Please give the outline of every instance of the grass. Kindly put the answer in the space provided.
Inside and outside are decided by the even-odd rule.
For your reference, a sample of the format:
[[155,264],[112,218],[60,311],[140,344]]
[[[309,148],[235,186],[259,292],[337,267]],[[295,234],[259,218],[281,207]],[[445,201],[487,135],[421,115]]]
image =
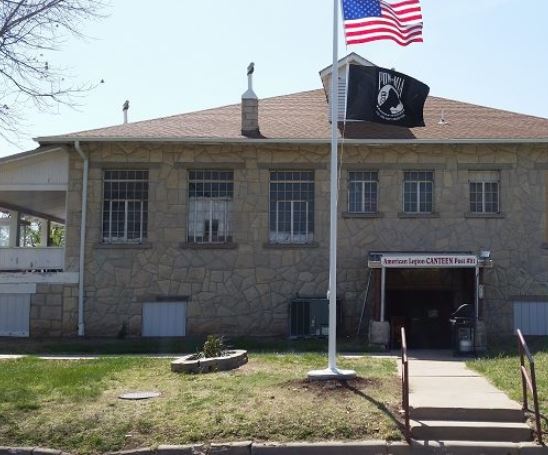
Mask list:
[[[0,372],[0,446],[44,446],[76,453],[89,454],[152,445],[244,440],[271,441],[385,439],[392,440],[401,438],[398,421],[395,417],[399,399],[399,382],[395,374],[395,363],[388,359],[361,358],[340,360],[341,367],[356,369],[361,378],[346,384],[336,382],[310,383],[304,379],[311,368],[325,367],[326,357],[317,353],[295,354],[251,354],[249,363],[236,371],[189,376],[170,373],[169,360],[138,357],[123,357],[76,361],[49,361],[32,358],[2,361]],[[117,398],[121,392],[137,390],[156,390],[162,392],[159,398],[147,401],[124,401]]]
[[[522,402],[521,376],[519,370],[520,361],[517,349],[517,340],[515,336],[510,339],[504,339],[492,344],[491,350],[484,357],[467,363],[468,366],[484,375],[496,386],[507,393],[509,397],[519,402]],[[534,357],[540,409],[543,415],[548,417],[548,337],[527,337],[527,343]],[[548,430],[548,422],[544,421],[543,427]],[[532,398],[528,406],[532,408]]]
[[[0,354],[6,354],[93,355],[145,354],[188,353],[195,352],[203,345],[205,338],[184,337],[186,338],[138,338],[116,339],[102,338],[36,339],[30,338],[26,339],[0,338]],[[261,337],[226,338],[227,345],[255,352],[325,352],[327,348],[327,339],[318,339],[314,338],[290,340],[286,339]],[[369,350],[368,343],[362,339],[349,338],[338,340],[338,347],[340,351],[349,352],[365,352]]]

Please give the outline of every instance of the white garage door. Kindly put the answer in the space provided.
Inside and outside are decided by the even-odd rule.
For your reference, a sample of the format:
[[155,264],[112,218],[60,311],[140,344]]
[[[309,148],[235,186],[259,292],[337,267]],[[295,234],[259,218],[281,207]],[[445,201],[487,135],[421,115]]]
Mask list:
[[0,336],[29,337],[30,306],[30,294],[0,294]]
[[520,329],[524,335],[548,335],[548,302],[514,302],[514,329]]
[[177,337],[186,335],[186,302],[153,302],[143,304],[143,330],[142,335],[146,337]]

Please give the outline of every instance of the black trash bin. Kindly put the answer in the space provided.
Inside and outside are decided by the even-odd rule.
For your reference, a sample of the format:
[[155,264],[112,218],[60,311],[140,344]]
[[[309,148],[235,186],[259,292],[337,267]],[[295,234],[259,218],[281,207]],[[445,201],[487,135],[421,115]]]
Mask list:
[[459,307],[451,316],[450,320],[452,332],[452,339],[453,351],[455,356],[475,356],[475,323],[473,315],[473,307],[469,304],[464,304]]

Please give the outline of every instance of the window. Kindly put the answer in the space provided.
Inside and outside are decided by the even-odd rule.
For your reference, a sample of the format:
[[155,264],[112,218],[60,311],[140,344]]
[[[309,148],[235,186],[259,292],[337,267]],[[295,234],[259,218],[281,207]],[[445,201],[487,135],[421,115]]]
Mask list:
[[232,242],[232,234],[231,227],[232,223],[233,189],[233,171],[197,170],[191,170],[189,174],[189,218],[188,241],[192,243],[208,244],[215,243],[227,243]]
[[404,174],[403,201],[403,212],[412,214],[429,213],[433,213],[433,193],[434,177],[432,171],[406,171]]
[[499,201],[499,182],[500,178],[499,173],[495,171],[480,172],[470,171],[470,212],[477,214],[496,214],[500,212]]
[[378,185],[378,173],[371,171],[362,171],[356,172],[352,171],[348,173],[348,211],[351,213],[377,213]]
[[270,175],[270,206],[269,213],[270,217],[269,242],[274,243],[309,243],[313,241],[314,223],[314,171],[272,171]]
[[103,206],[103,242],[140,242],[147,238],[148,212],[148,170],[104,170]]

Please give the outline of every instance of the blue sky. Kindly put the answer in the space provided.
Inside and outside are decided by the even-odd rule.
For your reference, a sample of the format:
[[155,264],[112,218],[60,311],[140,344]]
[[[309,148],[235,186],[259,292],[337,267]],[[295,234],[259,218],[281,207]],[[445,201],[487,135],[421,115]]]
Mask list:
[[[332,36],[332,0],[155,0],[112,0],[107,19],[85,25],[83,30],[90,38],[84,41],[68,38],[61,51],[47,57],[51,65],[69,66],[77,82],[106,81],[81,99],[77,110],[62,107],[50,113],[26,112],[27,123],[16,146],[0,140],[0,156],[34,148],[32,137],[71,132],[122,123],[122,102],[130,100],[129,120],[134,121],[164,116],[238,102],[246,87],[245,69],[250,61],[256,62],[255,90],[261,98],[321,87],[318,71],[330,63]],[[373,43],[346,48],[341,34],[340,56],[353,50],[380,66],[391,67],[415,77],[430,85],[432,95],[445,97],[548,118],[548,41],[545,30],[548,13],[548,0],[422,0],[425,25],[425,43],[403,48],[389,42]]]

